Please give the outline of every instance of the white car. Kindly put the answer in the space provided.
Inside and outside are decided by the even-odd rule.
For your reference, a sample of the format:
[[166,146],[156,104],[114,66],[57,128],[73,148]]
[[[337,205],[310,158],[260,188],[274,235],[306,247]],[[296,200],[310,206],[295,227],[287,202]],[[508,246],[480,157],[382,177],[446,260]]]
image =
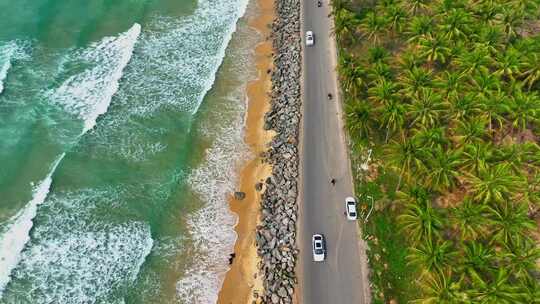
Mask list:
[[310,46],[314,45],[314,35],[312,31],[307,31],[306,34],[306,46]]
[[357,220],[356,201],[353,197],[347,197],[345,200],[346,213],[347,219],[352,221]]
[[313,258],[314,262],[321,262],[325,260],[326,254],[326,245],[324,237],[322,234],[314,234],[312,237]]

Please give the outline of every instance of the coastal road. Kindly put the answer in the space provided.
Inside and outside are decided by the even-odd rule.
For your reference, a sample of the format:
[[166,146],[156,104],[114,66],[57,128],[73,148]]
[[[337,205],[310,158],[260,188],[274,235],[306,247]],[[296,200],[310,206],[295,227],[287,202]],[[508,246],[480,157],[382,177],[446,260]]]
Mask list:
[[[303,41],[306,29],[313,31],[315,36],[315,46],[304,47],[303,60],[303,120],[301,142],[300,166],[301,170],[299,214],[299,245],[301,251],[299,265],[299,303],[310,304],[369,304],[367,288],[366,270],[361,268],[365,255],[361,256],[361,245],[358,234],[358,222],[346,221],[344,198],[353,194],[352,180],[337,97],[337,83],[335,67],[336,61],[333,37],[330,37],[332,23],[329,17],[330,9],[328,0],[323,1],[322,7],[317,7],[317,0],[303,0]],[[321,233],[325,235],[327,243],[327,260],[319,264],[312,261],[311,236],[315,233]],[[327,96],[329,92],[335,97],[329,101]],[[337,180],[333,187],[330,182],[333,177]]]

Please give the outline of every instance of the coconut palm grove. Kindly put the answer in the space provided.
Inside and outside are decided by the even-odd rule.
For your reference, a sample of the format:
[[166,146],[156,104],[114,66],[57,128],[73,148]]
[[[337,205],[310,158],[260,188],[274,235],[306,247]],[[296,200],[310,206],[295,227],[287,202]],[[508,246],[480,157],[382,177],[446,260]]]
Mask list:
[[339,72],[357,190],[364,218],[373,209],[363,226],[364,236],[369,246],[373,303],[540,303],[539,267],[540,177],[540,1],[532,0],[438,0],[371,0],[334,0],[335,34],[338,44]]

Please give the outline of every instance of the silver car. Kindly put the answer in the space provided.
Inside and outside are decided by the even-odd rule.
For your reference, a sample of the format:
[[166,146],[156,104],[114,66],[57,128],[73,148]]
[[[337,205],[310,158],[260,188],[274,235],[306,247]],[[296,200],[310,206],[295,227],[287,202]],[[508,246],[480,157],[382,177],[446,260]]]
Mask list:
[[306,46],[310,46],[314,45],[314,35],[312,31],[307,31],[306,34]]
[[313,261],[317,262],[321,262],[325,260],[326,256],[326,245],[324,237],[322,234],[314,234],[312,237]]
[[357,220],[356,201],[353,197],[347,197],[345,200],[346,213],[347,219],[352,221]]

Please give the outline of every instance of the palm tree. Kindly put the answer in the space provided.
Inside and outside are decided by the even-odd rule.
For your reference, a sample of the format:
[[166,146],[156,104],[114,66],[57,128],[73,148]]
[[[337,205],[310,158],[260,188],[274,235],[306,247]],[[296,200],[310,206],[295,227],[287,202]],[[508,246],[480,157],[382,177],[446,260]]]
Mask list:
[[420,269],[422,269],[424,275],[430,273],[436,273],[445,270],[450,264],[456,253],[452,248],[452,244],[448,241],[438,241],[440,240],[433,241],[428,238],[415,247],[412,247],[408,256],[409,263],[416,266]]
[[399,33],[403,30],[403,26],[408,16],[407,12],[402,8],[397,5],[393,4],[386,7],[386,17],[389,21],[389,27],[391,31],[395,33]]
[[475,93],[468,93],[464,95],[459,95],[457,94],[451,95],[450,102],[450,110],[448,114],[448,119],[454,121],[460,121],[466,119],[472,119],[477,116],[483,112],[482,104],[478,102]]
[[358,92],[364,85],[364,80],[363,78],[366,73],[362,67],[358,63],[354,57],[344,52],[340,52],[339,57],[339,63],[338,67],[341,84],[343,88],[346,92],[350,92],[352,96],[357,96]]
[[501,75],[514,80],[514,76],[519,74],[520,70],[520,66],[522,65],[520,61],[521,56],[519,52],[514,47],[509,47],[503,52],[499,52],[497,55],[497,59],[495,63],[497,69],[495,72],[496,75]]
[[473,144],[466,144],[464,147],[462,157],[462,169],[467,172],[468,172],[477,176],[481,173],[479,172],[488,170],[489,163],[493,161],[493,155],[494,147],[489,143],[477,142]]
[[432,20],[429,16],[422,15],[420,16],[415,16],[410,20],[408,28],[407,33],[410,37],[408,42],[416,42],[422,37],[433,34],[434,26]]
[[456,58],[456,63],[463,73],[471,74],[475,73],[479,71],[487,71],[487,66],[491,63],[491,59],[490,54],[487,48],[484,44],[476,44],[472,50],[461,53],[461,55]]
[[460,260],[459,266],[458,268],[463,275],[467,274],[471,278],[478,277],[484,274],[488,274],[495,270],[497,266],[497,262],[495,253],[492,247],[486,247],[480,242],[474,240],[463,243],[463,254]]
[[381,1],[377,1],[376,11],[384,11],[388,8],[394,5],[396,5],[397,0],[379,0]]
[[428,34],[423,36],[418,39],[420,55],[424,58],[426,58],[428,62],[432,63],[437,62],[444,64],[450,56],[451,52],[447,38],[440,36]]
[[462,281],[460,280],[456,281],[452,279],[452,272],[450,269],[445,271],[438,271],[427,275],[421,280],[420,285],[422,292],[422,296],[419,298],[412,301],[413,304],[451,304],[466,303],[467,298],[465,293],[462,290]]
[[402,70],[411,70],[415,68],[417,68],[425,63],[425,60],[419,55],[417,50],[415,49],[411,49],[413,50],[408,50],[403,53],[402,54],[399,59],[399,65]]
[[388,160],[389,166],[395,168],[399,173],[399,178],[396,191],[398,191],[404,176],[408,178],[413,172],[416,174],[420,174],[425,171],[425,167],[424,163],[426,158],[427,153],[423,147],[419,146],[419,143],[414,139],[403,136],[400,141],[393,141],[387,148],[385,154]]
[[364,87],[364,80],[363,78],[366,74],[362,67],[358,66],[350,66],[347,68],[342,68],[340,72],[341,79],[341,83],[346,92],[350,92],[352,96],[357,96],[359,91]]
[[348,1],[346,0],[332,0],[331,2],[333,10],[335,10],[337,11],[341,9],[346,8]]
[[388,24],[388,20],[384,16],[380,16],[373,12],[368,12],[362,21],[359,26],[360,30],[364,33],[364,36],[374,44],[376,45],[380,43],[381,39],[385,32],[386,25]]
[[356,101],[352,101],[347,103],[345,108],[346,116],[346,122],[349,132],[353,138],[368,138],[372,132],[373,128],[376,124],[376,120],[373,112],[373,108],[369,104],[365,102]]
[[434,236],[438,235],[443,225],[442,217],[439,211],[433,208],[430,201],[426,199],[422,200],[418,200],[416,203],[408,204],[402,214],[397,217],[398,221],[406,235],[410,236],[413,243],[417,243],[423,240],[426,241],[431,241]]
[[483,142],[486,136],[486,125],[487,123],[485,119],[481,117],[475,119],[470,119],[463,121],[459,121],[456,130],[456,136],[454,136],[458,146],[468,145]]
[[521,75],[525,77],[524,80],[524,84],[528,85],[529,91],[533,85],[540,80],[540,58],[536,52],[530,54],[527,58],[526,62],[523,63],[523,67],[524,71]]
[[537,303],[540,298],[540,284],[537,279],[538,278],[528,278],[520,281],[524,288],[524,303]]
[[440,25],[440,28],[444,34],[446,38],[454,41],[465,38],[471,33],[471,29],[472,19],[470,13],[461,8],[453,8],[448,11],[444,11],[444,16]]
[[509,202],[501,203],[489,208],[492,235],[491,240],[492,241],[507,247],[512,242],[520,242],[524,239],[528,238],[530,234],[536,227],[535,222],[530,219],[527,214],[527,208],[526,204],[513,204]]
[[511,5],[519,10],[522,10],[527,16],[527,12],[529,12],[533,13],[531,17],[537,17],[538,12],[536,11],[538,8],[539,3],[535,0],[513,0],[511,1],[510,2],[510,6]]
[[524,188],[524,180],[512,174],[510,167],[506,164],[497,164],[497,165],[489,167],[485,169],[480,168],[477,176],[466,172],[467,179],[471,187],[471,191],[474,196],[474,199],[480,202],[487,203],[493,201],[498,202],[502,202],[510,198],[511,195],[520,191]]
[[461,162],[460,157],[460,151],[449,151],[447,152],[440,148],[434,150],[429,159],[429,166],[427,182],[426,183],[433,189],[442,192],[452,189],[456,184],[459,173],[458,168]]
[[406,207],[409,205],[420,204],[426,202],[424,201],[429,201],[430,197],[427,189],[424,187],[415,183],[408,185],[403,189],[396,192],[396,203],[400,204],[401,206]]
[[501,46],[503,45],[502,41],[503,35],[502,29],[498,26],[488,26],[484,27],[480,27],[478,35],[475,35],[478,42],[484,45],[491,54],[496,55],[500,53]]
[[334,28],[334,32],[338,40],[342,40],[346,41],[351,40],[352,43],[354,43],[356,39],[355,34],[356,29],[359,25],[359,21],[354,13],[345,8],[341,8],[336,10],[335,9]]
[[433,127],[438,125],[441,117],[448,105],[443,101],[442,96],[430,88],[422,88],[417,97],[414,97],[412,103],[408,107],[408,112],[411,122],[409,126],[419,125],[427,127]]
[[528,178],[529,182],[528,183],[527,188],[522,194],[521,201],[525,202],[529,202],[531,211],[530,210],[531,215],[539,212],[537,208],[540,206],[540,172],[537,171]]
[[423,88],[427,88],[431,86],[432,80],[432,72],[423,68],[414,67],[410,70],[407,70],[398,78],[403,87],[402,92],[406,95],[410,97],[417,96],[418,92]]
[[459,231],[460,238],[463,240],[475,240],[480,237],[484,236],[487,232],[486,225],[486,215],[489,213],[486,205],[475,202],[469,197],[465,197],[460,205],[452,208],[450,213],[452,226],[455,229]]
[[375,62],[377,63],[372,64],[368,70],[367,72],[369,80],[370,79],[372,83],[381,79],[391,79],[392,77],[392,72],[391,68],[388,64],[380,62]]
[[540,153],[539,146],[536,144],[531,142],[527,142],[522,144],[513,143],[500,145],[494,154],[494,161],[507,164],[512,169],[513,173],[517,175],[521,175],[524,173],[523,170],[525,168],[534,170],[536,168],[536,164],[537,158]]
[[463,86],[463,80],[465,75],[461,73],[454,71],[445,71],[437,77],[435,82],[435,86],[443,91],[443,95],[447,100],[451,95],[455,98],[461,93]]
[[505,262],[505,267],[510,270],[513,276],[519,279],[526,280],[531,279],[531,272],[538,269],[537,262],[540,258],[540,249],[536,246],[535,242],[528,239],[520,239],[520,241],[516,241],[510,242],[507,247],[507,252],[503,254],[503,259]]
[[502,6],[501,12],[497,16],[498,21],[503,27],[504,32],[506,37],[506,41],[508,42],[517,36],[517,28],[523,23],[524,15],[523,10],[519,9],[510,6],[504,5],[506,6]]
[[397,85],[393,81],[382,78],[374,83],[368,90],[368,99],[373,102],[380,105],[386,105],[392,102],[397,99]]
[[445,135],[446,131],[444,127],[431,128],[424,126],[420,126],[420,128],[413,130],[414,134],[413,138],[422,146],[431,149],[443,149],[448,146],[449,142]]
[[512,100],[509,104],[509,114],[512,125],[512,127],[523,131],[528,128],[530,124],[540,121],[540,99],[538,95],[534,92],[529,93],[525,93],[519,90],[514,93]]
[[385,48],[381,46],[373,46],[368,49],[368,58],[369,62],[374,63],[387,63],[388,59],[390,58],[390,54],[388,50]]
[[501,89],[500,80],[498,76],[485,70],[481,70],[470,78],[473,86],[473,91],[477,93],[477,97],[486,98],[493,94],[494,91],[498,91]]
[[509,104],[510,100],[506,94],[500,91],[495,91],[497,92],[492,92],[492,94],[484,98],[480,99],[480,103],[484,111],[484,116],[487,118],[490,134],[493,129],[493,123],[494,121],[499,129],[503,127],[503,125],[506,121],[504,114],[509,112],[510,110]]
[[468,4],[466,0],[439,0],[435,2],[436,6],[436,13],[438,17],[443,16],[448,12],[449,12],[454,9],[461,9],[465,8]]
[[391,133],[402,130],[405,121],[406,113],[406,109],[404,105],[396,99],[392,99],[378,109],[380,116],[381,127],[386,128],[385,142],[388,142],[389,136]]
[[507,270],[503,268],[499,268],[495,277],[491,280],[484,279],[480,276],[473,276],[473,289],[468,292],[472,297],[472,303],[487,304],[497,303],[498,304],[507,304],[522,303],[525,293],[517,286],[513,285],[510,281],[510,275]]
[[411,14],[416,15],[419,11],[428,9],[428,0],[412,0],[408,1],[405,1],[404,4]]
[[496,1],[490,0],[485,0],[487,1],[482,1],[471,6],[471,8],[482,23],[481,22],[480,26],[485,27],[492,27],[497,25],[497,18],[501,11],[501,4]]

